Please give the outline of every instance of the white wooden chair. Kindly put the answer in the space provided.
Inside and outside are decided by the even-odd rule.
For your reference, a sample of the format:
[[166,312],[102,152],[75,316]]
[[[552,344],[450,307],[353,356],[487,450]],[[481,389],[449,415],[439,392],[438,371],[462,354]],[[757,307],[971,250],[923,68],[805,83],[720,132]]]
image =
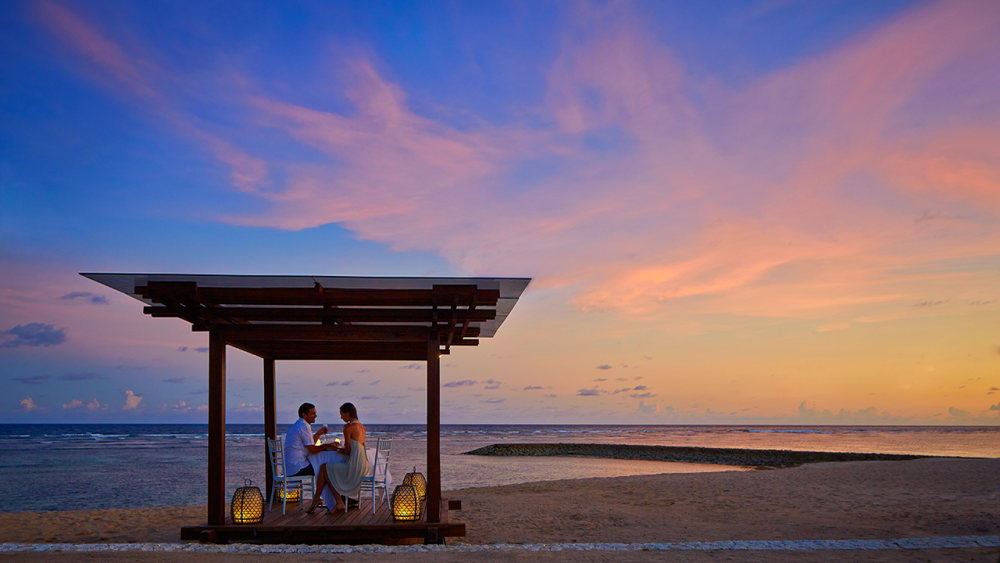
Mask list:
[[270,512],[274,499],[278,491],[282,490],[282,515],[285,515],[287,499],[291,492],[298,491],[300,502],[305,502],[305,488],[309,490],[311,495],[315,495],[314,475],[288,476],[286,471],[282,440],[266,438],[273,480],[270,502],[268,508]]
[[378,436],[375,451],[375,457],[371,467],[372,473],[363,478],[359,494],[359,504],[361,495],[370,490],[372,498],[372,514],[375,514],[376,507],[375,492],[380,488],[388,506],[389,500],[388,489],[390,476],[388,468],[392,442],[392,436]]

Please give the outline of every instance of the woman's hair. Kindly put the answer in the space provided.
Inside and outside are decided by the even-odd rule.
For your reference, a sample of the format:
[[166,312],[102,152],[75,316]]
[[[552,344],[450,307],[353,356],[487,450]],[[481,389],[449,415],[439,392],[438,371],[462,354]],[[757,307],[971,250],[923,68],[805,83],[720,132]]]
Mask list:
[[340,412],[344,413],[349,414],[351,418],[356,419],[358,418],[356,407],[350,402],[347,402],[340,406]]
[[298,413],[300,418],[304,417],[309,411],[311,409],[316,407],[311,403],[306,402],[299,406]]

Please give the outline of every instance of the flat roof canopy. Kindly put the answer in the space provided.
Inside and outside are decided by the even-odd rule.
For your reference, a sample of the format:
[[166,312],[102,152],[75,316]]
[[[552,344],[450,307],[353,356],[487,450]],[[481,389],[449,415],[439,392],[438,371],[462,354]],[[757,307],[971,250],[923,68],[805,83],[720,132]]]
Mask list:
[[218,331],[227,344],[262,358],[278,360],[426,360],[427,342],[437,335],[442,355],[450,352],[450,346],[476,346],[480,338],[494,336],[531,279],[527,278],[282,276],[107,273],[85,273],[81,275],[145,302],[144,313],[154,317],[175,317],[190,322],[194,331]]

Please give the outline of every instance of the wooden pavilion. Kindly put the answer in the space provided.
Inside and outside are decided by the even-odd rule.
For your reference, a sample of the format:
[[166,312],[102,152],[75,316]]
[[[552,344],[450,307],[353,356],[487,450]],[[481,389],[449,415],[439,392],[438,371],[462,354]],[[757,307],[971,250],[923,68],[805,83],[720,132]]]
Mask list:
[[[191,323],[192,330],[209,333],[209,353],[207,523],[182,528],[181,538],[223,542],[240,539],[262,542],[372,543],[417,540],[436,544],[448,536],[464,536],[464,524],[449,522],[448,510],[461,509],[460,501],[441,499],[440,468],[440,356],[450,354],[452,347],[477,346],[480,338],[493,337],[531,278],[338,277],[85,273],[81,275],[145,302],[144,313],[151,316],[179,318]],[[334,518],[311,518],[303,513],[267,515],[261,525],[233,524],[227,517],[225,472],[226,346],[234,347],[263,359],[265,436],[277,439],[275,368],[276,360],[386,360],[427,362],[427,499],[420,522],[395,523],[385,509],[371,519],[360,519],[361,510]],[[271,490],[270,466],[262,454],[267,470],[267,495]]]

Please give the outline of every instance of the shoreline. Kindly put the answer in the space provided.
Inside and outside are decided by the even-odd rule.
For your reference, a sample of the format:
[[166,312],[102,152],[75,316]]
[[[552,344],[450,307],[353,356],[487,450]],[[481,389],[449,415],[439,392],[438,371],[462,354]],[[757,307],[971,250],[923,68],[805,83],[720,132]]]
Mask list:
[[926,455],[808,451],[761,449],[644,445],[599,444],[591,443],[499,443],[465,452],[461,455],[494,456],[498,457],[521,456],[591,457],[614,459],[693,463],[763,468],[783,468],[794,467],[807,463],[862,461],[901,461],[935,457]]

